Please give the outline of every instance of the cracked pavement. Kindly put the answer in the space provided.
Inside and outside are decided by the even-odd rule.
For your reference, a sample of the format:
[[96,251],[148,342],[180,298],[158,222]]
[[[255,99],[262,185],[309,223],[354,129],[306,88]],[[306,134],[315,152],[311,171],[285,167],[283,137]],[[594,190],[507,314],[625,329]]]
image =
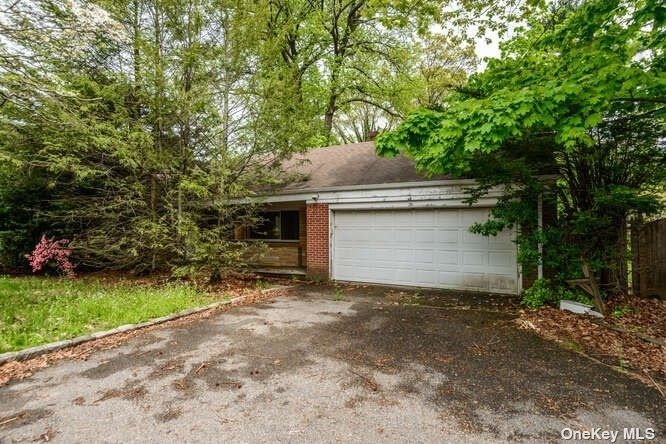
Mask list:
[[652,388],[516,327],[513,313],[452,292],[432,291],[427,295],[442,302],[437,308],[402,304],[387,296],[392,290],[382,287],[356,285],[339,287],[304,284],[267,303],[241,307],[184,326],[154,330],[138,336],[114,349],[96,352],[83,361],[61,361],[25,379],[0,387],[0,443],[42,440],[67,443],[84,442],[436,442],[559,441],[562,427],[584,430],[595,426],[616,431],[628,427],[655,428],[658,439],[665,439],[666,409],[663,397]]

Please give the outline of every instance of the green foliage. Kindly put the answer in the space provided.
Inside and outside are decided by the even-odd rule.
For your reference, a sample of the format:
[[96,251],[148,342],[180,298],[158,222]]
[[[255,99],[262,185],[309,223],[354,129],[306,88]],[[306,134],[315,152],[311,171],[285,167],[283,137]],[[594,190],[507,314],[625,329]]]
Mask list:
[[[519,259],[523,266],[547,265],[558,271],[557,282],[580,275],[580,265],[584,260],[599,274],[602,283],[617,282],[626,286],[626,253],[623,242],[627,218],[660,212],[659,196],[666,182],[666,153],[663,143],[666,84],[663,73],[666,60],[663,6],[651,0],[589,0],[578,5],[566,3],[554,6],[530,17],[526,27],[519,28],[515,37],[503,45],[501,58],[488,61],[487,69],[473,76],[454,94],[447,97],[443,106],[419,110],[409,115],[395,131],[383,134],[378,138],[378,153],[388,156],[403,152],[414,158],[418,166],[429,174],[450,173],[479,180],[469,201],[474,202],[496,186],[505,191],[488,222],[471,227],[477,233],[492,235],[506,228],[519,227]],[[539,195],[545,195],[545,206],[558,207],[558,226],[540,230],[536,225],[536,202]],[[536,249],[539,241],[544,243],[544,256]]]
[[271,285],[267,282],[261,279],[257,279],[255,283],[255,289],[260,290],[264,290],[269,288],[270,286]]
[[[0,262],[7,269],[25,264],[23,256],[42,234],[72,239],[73,258],[84,269],[113,268],[141,273],[162,270],[189,276],[194,274],[218,277],[227,269],[243,265],[243,246],[232,242],[234,226],[251,216],[251,206],[231,205],[232,200],[252,194],[253,190],[278,182],[279,160],[308,143],[311,132],[288,126],[301,124],[296,113],[276,112],[284,107],[285,90],[252,71],[251,61],[263,48],[253,39],[244,7],[222,11],[210,3],[185,4],[180,2],[114,1],[84,4],[33,0],[10,7],[2,24],[4,46],[0,46],[0,136],[0,214],[7,217],[0,222]],[[224,29],[224,39],[212,41],[206,33],[211,29]]]
[[[195,2],[138,0],[107,0],[85,1],[25,0],[5,8],[0,27],[0,268],[8,272],[25,264],[23,256],[42,234],[70,239],[80,270],[108,268],[145,273],[158,270],[172,271],[179,275],[217,277],[255,253],[231,241],[234,226],[252,218],[248,207],[229,203],[285,181],[279,162],[304,148],[342,141],[366,140],[371,132],[394,126],[398,119],[419,104],[435,104],[463,82],[475,61],[469,40],[432,35],[428,30],[444,17],[441,3],[433,0],[356,0],[348,2],[295,0],[222,2],[213,0]],[[487,9],[484,1],[468,1],[467,24],[473,12]],[[509,2],[523,12],[520,0]]]
[[631,307],[625,305],[621,306],[615,307],[611,313],[611,316],[615,318],[620,318],[625,315],[631,312],[632,311]]
[[343,301],[345,297],[344,291],[339,287],[337,286],[335,287],[334,296],[334,300],[337,301]]
[[573,301],[588,305],[594,305],[594,304],[589,294],[577,289],[573,289],[566,287],[562,286],[558,286],[555,290],[555,300],[557,301],[566,300]]
[[561,347],[565,348],[564,349],[573,351],[578,353],[583,352],[583,348],[579,343],[572,340],[566,339],[559,343]]
[[205,305],[214,302],[210,296],[197,291],[194,287],[182,284],[170,284],[162,286],[151,286],[130,281],[109,282],[94,280],[76,280],[49,278],[18,278],[0,277],[0,353],[20,349],[100,331],[126,324],[141,322],[189,308]]
[[538,308],[547,303],[555,301],[555,296],[548,280],[544,279],[539,279],[529,288],[523,291],[521,303],[529,308]]
[[554,284],[551,280],[545,279],[537,279],[531,287],[523,291],[521,303],[530,308],[538,308],[546,304],[555,304],[562,300],[569,300],[591,305],[591,301],[589,296],[580,291],[576,290],[560,285]]

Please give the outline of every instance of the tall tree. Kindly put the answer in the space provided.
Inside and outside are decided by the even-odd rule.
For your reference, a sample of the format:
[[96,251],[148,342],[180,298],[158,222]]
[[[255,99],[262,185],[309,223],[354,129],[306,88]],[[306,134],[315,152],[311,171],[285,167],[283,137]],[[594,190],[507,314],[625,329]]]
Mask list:
[[500,24],[510,15],[504,6],[514,6],[522,10],[525,6],[519,1],[509,1],[492,4],[473,0],[455,15],[445,12],[447,4],[431,0],[387,1],[361,0],[346,1],[332,0],[313,1],[307,0],[270,0],[269,5],[270,14],[267,20],[267,34],[274,42],[274,52],[269,57],[278,69],[284,69],[285,75],[293,80],[296,96],[308,101],[312,124],[320,124],[321,144],[330,144],[336,142],[336,128],[340,129],[349,118],[365,111],[380,114],[389,123],[403,117],[419,103],[424,87],[430,88],[430,94],[440,94],[437,90],[459,84],[474,66],[473,50],[465,36],[445,38],[432,33],[429,27],[445,25],[444,18],[468,27],[472,20],[472,11],[497,13],[493,23]]
[[[422,99],[420,84],[432,85],[427,101],[436,100],[434,90],[445,84],[431,71],[412,68],[424,55],[423,43],[432,25],[446,15],[443,3],[432,0],[319,0],[75,0],[64,2],[56,0],[0,1],[0,214],[10,216],[0,222],[0,250],[3,263],[17,263],[42,233],[68,237],[82,266],[97,268],[108,267],[146,272],[156,270],[190,270],[192,264],[210,269],[211,274],[242,257],[230,238],[231,226],[241,212],[232,202],[266,184],[279,182],[279,161],[294,151],[335,142],[336,138],[366,138],[373,129],[390,127]],[[485,2],[473,0],[460,19],[471,10],[486,10]],[[365,120],[357,135],[348,130]],[[507,4],[522,5],[522,0],[505,0]],[[490,8],[499,12],[506,10],[498,4]]]
[[[655,212],[659,209],[658,191],[663,188],[666,177],[666,151],[663,144],[666,85],[664,79],[665,53],[664,8],[656,1],[590,0],[577,6],[566,4],[544,12],[504,46],[501,58],[490,62],[484,72],[471,78],[458,94],[447,99],[443,108],[422,110],[410,115],[395,132],[383,135],[379,141],[379,152],[390,155],[403,151],[414,157],[419,166],[430,173],[450,172],[477,177],[480,181],[474,197],[482,196],[491,186],[503,186],[507,193],[494,210],[490,221],[474,228],[480,232],[491,235],[507,226],[519,225],[534,228],[521,234],[521,258],[526,263],[552,260],[554,266],[563,271],[561,280],[588,267],[599,272],[603,284],[626,288],[622,264],[626,262],[625,222],[628,216]],[[561,213],[560,226],[545,232],[534,227],[536,206],[531,205],[548,185],[536,177],[543,174],[556,174],[558,179],[550,188],[557,195]],[[541,257],[536,248],[537,241],[545,241],[544,251],[551,257]]]
[[213,274],[232,260],[242,262],[239,250],[229,238],[239,210],[229,202],[263,183],[276,181],[273,172],[275,161],[299,145],[299,134],[271,131],[282,126],[272,121],[276,97],[256,91],[271,91],[258,75],[252,75],[251,56],[260,52],[246,36],[252,27],[241,3],[228,4],[193,1],[146,0],[114,1],[85,6],[37,0],[14,7],[5,26],[13,30],[2,49],[10,63],[3,64],[0,90],[7,97],[2,109],[3,178],[11,179],[11,165],[19,165],[19,177],[46,188],[49,193],[29,212],[50,222],[49,231],[70,237],[78,260],[83,266],[120,268],[141,271],[189,269],[192,264],[204,265]]

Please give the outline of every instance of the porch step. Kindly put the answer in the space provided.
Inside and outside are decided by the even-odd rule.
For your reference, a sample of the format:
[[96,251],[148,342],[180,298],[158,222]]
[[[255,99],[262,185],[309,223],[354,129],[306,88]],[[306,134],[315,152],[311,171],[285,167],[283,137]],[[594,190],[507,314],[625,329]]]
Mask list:
[[278,267],[272,268],[274,267],[263,267],[261,268],[251,268],[250,270],[253,272],[262,274],[285,275],[305,276],[306,272],[305,268],[288,268]]

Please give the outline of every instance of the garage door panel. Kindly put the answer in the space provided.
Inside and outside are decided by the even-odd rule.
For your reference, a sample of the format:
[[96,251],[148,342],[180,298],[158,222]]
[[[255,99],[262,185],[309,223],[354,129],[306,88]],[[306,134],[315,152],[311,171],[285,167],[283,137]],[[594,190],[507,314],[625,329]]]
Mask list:
[[425,228],[415,228],[413,232],[413,242],[418,244],[419,243],[423,243],[430,244],[436,241],[437,233],[435,228],[423,229]]
[[413,261],[420,263],[426,263],[430,264],[434,263],[434,259],[435,251],[431,249],[414,249],[413,252]]
[[358,240],[361,242],[373,242],[373,245],[376,245],[377,242],[383,242],[387,239],[391,239],[393,236],[393,230],[387,227],[385,228],[377,228],[373,230],[369,230],[365,232],[363,238]]
[[376,212],[367,212],[372,214],[369,218],[370,224],[375,227],[385,227],[390,229],[396,226],[395,221],[395,217],[394,212],[390,211],[385,214],[380,214]]
[[[438,286],[441,286],[445,288],[458,288],[463,286],[463,277],[459,270],[453,271],[438,271]],[[450,285],[452,287],[446,287]]]
[[413,217],[412,220],[414,226],[417,227],[423,227],[421,226],[432,227],[437,226],[437,216],[436,212],[432,211],[415,211],[411,212]]
[[413,240],[413,233],[411,229],[407,229],[397,228],[393,230],[394,240],[397,242],[412,242]]
[[488,209],[465,208],[461,209],[344,211],[335,211],[333,220],[332,271],[334,279],[367,282],[516,293],[518,288],[516,254],[513,232],[507,231],[490,238],[468,232],[470,224],[486,221]]
[[[363,259],[362,255],[363,257],[369,253],[366,250],[362,251],[357,251],[358,249],[354,247],[341,247],[341,246],[336,249],[336,254],[337,260],[341,261],[346,260],[352,260]],[[367,255],[365,258],[368,259]]]
[[480,221],[487,219],[487,211],[484,209],[470,208],[463,211],[459,211],[459,226],[467,229],[473,224]]
[[416,255],[415,251],[410,249],[406,249],[396,248],[390,258],[385,259],[390,261],[393,260],[397,262],[403,262],[410,263],[415,261],[415,255]]
[[463,254],[463,265],[468,266],[480,266],[487,265],[487,252],[483,251],[464,251]]
[[439,228],[437,235],[437,242],[444,244],[457,244],[459,240],[459,232],[457,228],[453,229],[443,229]]
[[368,228],[347,228],[336,231],[336,235],[341,242],[355,242],[367,239],[367,238],[373,234],[372,230]]
[[489,289],[488,279],[485,273],[476,273],[464,272],[463,275],[463,283],[466,287],[481,290],[485,290]]
[[438,250],[437,253],[438,263],[441,265],[458,265],[460,262],[460,254],[458,250]]
[[484,248],[488,246],[489,242],[488,238],[482,235],[469,232],[467,228],[463,228],[461,234],[462,242],[466,245],[483,246]]
[[386,281],[391,281],[395,279],[397,274],[400,270],[393,267],[377,267],[373,270],[370,270],[368,274],[370,276],[375,276],[380,279]]
[[394,248],[389,247],[379,247],[373,244],[372,249],[374,253],[374,257],[379,260],[385,260],[390,262],[394,260],[395,258],[394,252]]
[[390,215],[390,217],[382,218],[381,216],[377,218],[382,220],[380,223],[385,224],[389,224],[392,226],[411,226],[415,223],[414,219],[413,214],[409,212],[399,211],[392,211],[386,215]]
[[[366,248],[359,248],[357,246],[346,249],[344,259],[354,262],[359,264],[359,266],[363,266],[365,261],[372,261],[376,260],[376,254],[373,250]],[[362,251],[356,251],[358,250],[364,250]]]
[[458,227],[460,224],[460,218],[459,211],[454,210],[452,211],[436,211],[437,215],[436,220],[438,226],[442,227]]
[[492,251],[489,254],[489,266],[493,267],[512,268],[515,264],[515,257],[513,253],[509,251],[496,252]]
[[490,274],[489,277],[489,281],[490,291],[495,291],[499,292],[506,291],[513,289],[516,285],[516,278],[510,278],[504,275],[500,274]]
[[417,270],[415,276],[415,281],[424,284],[428,286],[436,286],[438,277],[438,272],[435,270]]
[[346,265],[348,264],[340,263],[342,264],[337,264],[337,270],[336,270],[340,277],[340,279],[345,279],[352,280],[355,275],[357,274],[356,271],[357,271],[353,265]]
[[490,245],[505,245],[512,242],[514,239],[513,232],[509,230],[506,230],[499,233],[495,236],[488,237],[488,241]]
[[410,268],[406,268],[402,269],[397,269],[395,274],[395,278],[397,282],[404,283],[409,283],[413,281],[414,279],[414,274],[412,269]]

